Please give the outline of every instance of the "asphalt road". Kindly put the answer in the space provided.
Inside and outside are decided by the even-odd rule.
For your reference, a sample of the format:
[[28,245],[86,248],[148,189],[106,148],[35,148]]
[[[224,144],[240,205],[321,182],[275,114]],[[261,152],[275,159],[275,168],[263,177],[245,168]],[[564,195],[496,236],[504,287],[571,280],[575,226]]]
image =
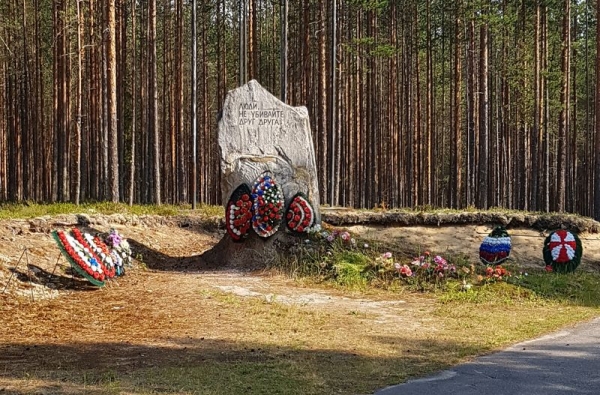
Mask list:
[[590,322],[559,332],[515,345],[501,352],[481,357],[469,363],[462,364],[433,376],[410,381],[406,383],[390,387],[377,391],[374,395],[500,395],[510,394],[539,395],[600,394],[600,317]]

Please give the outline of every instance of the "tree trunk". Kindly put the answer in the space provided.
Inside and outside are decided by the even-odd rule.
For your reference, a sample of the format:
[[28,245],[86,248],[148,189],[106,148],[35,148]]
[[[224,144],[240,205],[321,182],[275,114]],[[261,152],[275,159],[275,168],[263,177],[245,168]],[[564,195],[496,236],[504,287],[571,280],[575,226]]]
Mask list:
[[[597,154],[600,153],[600,103],[596,102],[595,105],[595,138],[594,140],[595,152],[594,191],[594,217],[596,220],[600,220],[600,155]],[[600,81],[600,23],[596,23],[596,81]],[[595,97],[600,99],[600,83],[596,83],[595,88]],[[600,15],[600,1],[598,1],[596,7],[597,15]]]
[[75,169],[74,202],[76,205],[80,205],[81,175],[81,143],[82,103],[82,59],[83,55],[81,41],[83,21],[83,15],[81,9],[81,0],[76,0],[77,20],[77,59],[78,63],[77,74],[76,110],[76,131],[75,142],[76,146],[75,151]]
[[156,0],[150,0],[148,5],[149,25],[148,50],[149,48],[148,59],[148,64],[149,68],[148,77],[148,131],[152,137],[151,140],[152,159],[153,167],[152,171],[153,177],[153,200],[155,204],[161,205],[161,178],[160,143],[160,136],[157,119],[157,64],[156,25],[157,21]]
[[570,90],[570,54],[571,50],[570,39],[570,0],[565,0],[562,31],[562,47],[561,64],[562,80],[560,97],[561,103],[561,108],[559,120],[558,137],[557,168],[557,194],[555,207],[556,211],[563,212],[565,209],[566,187],[567,143],[567,134],[569,130]]
[[489,128],[489,102],[488,73],[488,27],[487,22],[483,22],[480,28],[480,53],[479,76],[479,89],[480,93],[479,112],[479,160],[478,164],[479,168],[478,177],[478,207],[484,209],[488,209],[488,150]]
[[106,3],[106,30],[107,38],[106,42],[107,48],[106,54],[107,62],[107,79],[108,101],[108,126],[109,162],[109,193],[111,201],[115,203],[119,202],[120,197],[119,182],[119,158],[117,110],[117,82],[116,37],[116,19],[115,0],[108,0]]

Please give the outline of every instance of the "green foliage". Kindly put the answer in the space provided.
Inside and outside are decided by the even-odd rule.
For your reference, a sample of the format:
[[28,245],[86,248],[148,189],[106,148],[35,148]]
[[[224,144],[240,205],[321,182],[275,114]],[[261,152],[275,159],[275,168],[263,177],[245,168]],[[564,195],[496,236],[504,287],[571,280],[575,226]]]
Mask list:
[[335,280],[339,285],[346,286],[350,288],[356,287],[360,288],[364,288],[367,284],[369,280],[373,275],[371,261],[365,254],[354,251],[341,251],[333,256],[333,264],[332,264]]
[[380,12],[386,9],[389,5],[389,0],[348,0],[348,4],[355,7],[359,7],[363,11],[375,11]]

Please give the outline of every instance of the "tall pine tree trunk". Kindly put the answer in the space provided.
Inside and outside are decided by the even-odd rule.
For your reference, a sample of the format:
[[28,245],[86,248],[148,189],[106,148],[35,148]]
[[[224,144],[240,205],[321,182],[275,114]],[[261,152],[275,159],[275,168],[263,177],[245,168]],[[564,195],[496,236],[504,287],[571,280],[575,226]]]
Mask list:
[[561,108],[559,120],[558,137],[557,168],[557,194],[555,207],[556,211],[563,212],[565,209],[566,187],[567,143],[567,135],[569,128],[570,90],[570,54],[571,50],[570,39],[570,0],[565,0],[562,31],[562,47],[561,64],[562,80],[560,97],[561,101]]
[[108,168],[109,172],[109,194],[111,201],[115,203],[119,202],[120,197],[119,184],[119,158],[117,110],[117,81],[116,77],[117,73],[116,46],[116,19],[115,0],[107,0],[106,5],[106,19],[107,49],[106,53],[107,63],[107,79],[108,101],[108,124],[109,164]]
[[489,129],[489,108],[488,67],[489,58],[488,57],[488,25],[486,20],[480,27],[480,48],[479,81],[480,98],[479,107],[479,160],[478,164],[479,168],[478,175],[478,207],[484,209],[488,209],[488,151]]
[[[595,136],[594,143],[596,155],[595,155],[594,188],[594,217],[596,220],[600,220],[600,155],[597,154],[600,153],[600,104],[596,100],[595,107]],[[595,90],[596,98],[600,98],[600,78],[600,23],[596,23],[596,81],[597,81]],[[596,7],[597,15],[600,15],[600,1],[598,1]]]
[[148,132],[151,136],[151,155],[153,182],[152,181],[153,189],[152,193],[154,204],[161,205],[161,178],[160,143],[160,137],[157,119],[157,47],[156,43],[157,23],[156,0],[150,0],[148,6],[149,25],[148,50],[148,68]]

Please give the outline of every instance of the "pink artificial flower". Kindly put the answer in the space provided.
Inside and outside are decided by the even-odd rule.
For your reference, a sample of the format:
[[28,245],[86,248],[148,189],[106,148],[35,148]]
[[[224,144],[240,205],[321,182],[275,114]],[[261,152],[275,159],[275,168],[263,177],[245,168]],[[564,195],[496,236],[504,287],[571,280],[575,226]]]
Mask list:
[[403,277],[404,276],[408,277],[412,275],[412,271],[408,265],[403,265],[400,269],[400,273]]
[[384,259],[388,259],[392,258],[392,253],[390,252],[384,252],[386,253],[382,254],[382,258]]
[[439,265],[446,265],[447,263],[447,261],[439,255],[434,257],[434,261]]
[[349,233],[347,232],[342,232],[340,235],[341,239],[345,241],[349,241],[350,239],[351,238]]

